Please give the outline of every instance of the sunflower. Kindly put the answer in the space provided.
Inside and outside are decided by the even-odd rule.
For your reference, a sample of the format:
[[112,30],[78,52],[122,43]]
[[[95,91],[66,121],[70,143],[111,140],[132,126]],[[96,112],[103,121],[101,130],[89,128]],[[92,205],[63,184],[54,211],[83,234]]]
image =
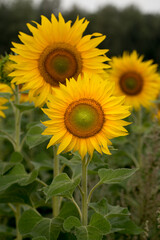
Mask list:
[[111,139],[115,137],[127,135],[127,130],[123,127],[129,124],[122,119],[130,115],[128,109],[129,107],[123,105],[124,100],[124,96],[118,97],[112,96],[114,89],[114,84],[112,84],[107,81],[101,81],[98,79],[98,75],[93,75],[91,79],[88,75],[84,74],[83,80],[79,74],[77,81],[73,78],[66,80],[66,86],[61,84],[60,83],[60,88],[55,90],[55,95],[50,96],[47,109],[43,109],[44,113],[51,119],[43,123],[47,128],[44,130],[43,135],[53,135],[49,142],[48,147],[52,145],[60,143],[58,150],[58,154],[64,151],[79,151],[79,152],[83,159],[87,152],[88,152],[91,157],[95,148],[100,153],[110,154],[108,147],[111,143],[109,139]]
[[34,97],[35,105],[38,106],[43,105],[47,99],[49,94],[53,94],[55,88],[59,87],[59,83],[66,84],[66,78],[73,78],[77,79],[78,75],[87,72],[89,75],[94,73],[103,75],[105,69],[110,67],[104,63],[110,59],[104,55],[108,50],[105,49],[101,50],[96,48],[106,37],[99,33],[94,33],[90,35],[82,36],[89,22],[86,20],[77,18],[74,24],[71,27],[71,21],[65,22],[61,14],[59,12],[59,22],[52,13],[50,22],[45,16],[41,16],[41,24],[36,23],[36,28],[30,24],[26,24],[33,35],[31,36],[21,32],[20,33],[19,37],[23,44],[12,43],[15,48],[11,49],[18,55],[15,56],[11,55],[10,59],[17,63],[15,66],[16,70],[9,75],[14,77],[13,82],[17,84],[25,84],[23,90],[30,90],[29,95],[32,100]]
[[157,72],[157,64],[152,64],[153,62],[152,60],[148,61],[143,61],[143,56],[138,56],[137,52],[134,51],[130,54],[125,52],[122,57],[113,57],[111,64],[110,64],[112,69],[109,72],[110,80],[116,83],[115,94],[119,96],[124,94],[126,97],[126,104],[130,105],[136,109],[139,109],[141,105],[147,108],[153,103],[151,101],[155,100],[159,91],[160,80],[160,76]]
[[6,108],[8,107],[3,105],[8,101],[8,100],[2,97],[0,97],[0,117],[6,118],[5,117],[5,115],[2,110],[8,109]]

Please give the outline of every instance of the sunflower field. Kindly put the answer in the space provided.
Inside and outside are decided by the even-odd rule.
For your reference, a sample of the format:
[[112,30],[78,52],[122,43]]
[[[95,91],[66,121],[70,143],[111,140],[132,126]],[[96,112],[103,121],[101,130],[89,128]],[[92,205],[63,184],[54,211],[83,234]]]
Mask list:
[[[45,1],[35,10],[31,4],[24,0],[24,7],[19,0],[8,7],[0,2],[0,19],[4,13],[19,9],[14,19],[25,19],[26,24],[12,34],[10,39],[1,38],[0,75],[0,240],[160,240],[160,234],[160,97],[160,78],[158,60],[159,54],[156,34],[151,40],[155,42],[156,51],[151,52],[152,45],[145,49],[145,44],[141,43],[142,49],[138,42],[141,37],[133,44],[131,35],[126,33],[127,44],[120,38],[108,27],[108,31],[116,44],[112,44],[106,41],[107,30],[100,32],[101,28],[105,22],[103,10],[99,10],[99,18],[88,14],[76,9],[70,12],[60,12],[58,1],[54,1],[54,8],[51,12],[51,1]],[[110,6],[105,10],[123,21],[127,15],[127,10],[120,11]],[[133,13],[143,18],[141,13],[134,8],[129,8],[128,12]],[[127,24],[132,21],[128,18],[128,22],[122,27],[132,29]],[[155,22],[160,25],[160,15]],[[20,9],[26,11],[25,17]],[[7,26],[15,26],[13,22]],[[149,42],[149,37],[143,42]],[[112,19],[110,23],[114,29]]]

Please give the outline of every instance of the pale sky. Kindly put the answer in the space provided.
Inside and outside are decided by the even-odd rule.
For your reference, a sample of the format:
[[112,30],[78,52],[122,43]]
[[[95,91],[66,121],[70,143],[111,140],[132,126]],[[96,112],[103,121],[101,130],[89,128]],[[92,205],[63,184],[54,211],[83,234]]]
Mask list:
[[85,9],[90,12],[95,11],[100,8],[107,4],[112,4],[116,6],[117,7],[123,8],[129,5],[134,4],[138,6],[143,12],[152,13],[160,13],[160,0],[61,0],[61,5],[62,9],[67,10],[65,9],[70,9],[73,5],[74,4],[80,7],[81,8]]

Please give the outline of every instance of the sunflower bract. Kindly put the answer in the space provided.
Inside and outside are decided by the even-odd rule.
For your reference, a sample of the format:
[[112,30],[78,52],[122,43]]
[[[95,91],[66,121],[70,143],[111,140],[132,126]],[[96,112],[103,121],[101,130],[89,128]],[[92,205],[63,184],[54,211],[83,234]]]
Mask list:
[[78,75],[86,72],[90,75],[95,74],[104,74],[104,70],[110,67],[105,62],[110,59],[105,54],[109,51],[105,49],[101,50],[96,47],[106,38],[101,33],[94,33],[90,35],[82,36],[89,22],[85,18],[81,19],[77,18],[75,22],[71,26],[71,21],[65,22],[60,12],[58,21],[53,13],[50,22],[45,16],[41,16],[41,24],[36,23],[36,27],[28,23],[27,25],[32,35],[28,35],[24,33],[20,32],[19,37],[22,43],[22,44],[13,43],[14,48],[12,49],[17,55],[10,55],[10,59],[16,63],[14,66],[16,70],[9,75],[14,77],[13,82],[17,84],[24,84],[23,90],[30,90],[29,93],[30,99],[34,101],[36,106],[42,106],[47,100],[49,94],[53,94],[55,88],[59,87],[59,83],[66,84],[66,78],[68,79],[73,77],[77,80]]
[[43,123],[47,127],[43,133],[43,135],[53,135],[49,142],[48,147],[59,143],[58,154],[64,151],[79,151],[79,152],[83,159],[87,152],[92,157],[94,149],[101,153],[111,154],[107,146],[112,144],[111,143],[110,139],[120,136],[128,135],[128,131],[123,127],[130,124],[122,119],[130,115],[129,108],[128,106],[123,105],[124,101],[124,97],[116,97],[112,95],[114,88],[114,84],[112,84],[107,81],[101,81],[97,75],[93,75],[91,79],[86,73],[83,78],[79,74],[77,81],[73,78],[66,81],[66,86],[61,84],[59,89],[55,89],[55,95],[50,96],[47,109],[43,109],[44,113],[51,119]]

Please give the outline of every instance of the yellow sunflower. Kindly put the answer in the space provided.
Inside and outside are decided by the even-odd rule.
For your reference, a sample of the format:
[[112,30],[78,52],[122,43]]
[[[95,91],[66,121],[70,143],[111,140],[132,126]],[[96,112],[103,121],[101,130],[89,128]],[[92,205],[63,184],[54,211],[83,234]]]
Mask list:
[[124,100],[124,96],[118,97],[112,96],[114,89],[114,84],[112,84],[107,81],[99,81],[98,76],[94,74],[91,79],[88,75],[84,74],[83,80],[80,74],[76,82],[74,78],[65,81],[67,86],[60,84],[60,88],[55,90],[55,95],[50,96],[47,109],[43,109],[44,113],[51,119],[43,123],[47,127],[43,133],[43,135],[53,135],[48,145],[49,148],[52,145],[60,143],[58,150],[58,154],[64,151],[79,151],[79,152],[83,159],[87,152],[92,156],[94,149],[101,153],[110,154],[108,147],[111,143],[109,139],[111,139],[115,137],[127,135],[127,131],[123,126],[129,125],[126,121],[120,120],[130,115],[128,109],[129,107],[123,105]]
[[2,110],[8,109],[6,108],[8,107],[3,105],[8,101],[8,100],[2,97],[0,97],[0,117],[6,118],[5,117],[5,115]]
[[2,83],[0,83],[0,93],[11,93],[12,95],[12,90],[9,86],[9,85]]
[[152,101],[156,99],[159,91],[160,81],[160,77],[157,71],[157,64],[152,64],[153,62],[152,60],[148,61],[143,61],[143,56],[138,56],[137,52],[134,51],[130,54],[125,52],[122,57],[113,57],[111,64],[111,68],[109,76],[111,81],[115,82],[116,84],[115,90],[115,94],[119,96],[122,95],[126,95],[126,104],[130,105],[136,109],[139,109],[141,105],[147,108],[152,104]]
[[9,75],[15,77],[13,80],[16,84],[20,84],[24,83],[25,85],[23,89],[30,90],[29,95],[32,100],[34,97],[35,105],[38,106],[43,105],[47,99],[49,94],[53,93],[55,88],[59,87],[59,83],[66,84],[66,78],[74,77],[76,80],[78,75],[86,72],[89,74],[95,73],[99,74],[103,74],[105,69],[109,67],[105,62],[109,60],[105,55],[108,50],[105,49],[101,50],[96,48],[105,38],[101,33],[95,33],[90,35],[82,36],[89,22],[86,20],[77,18],[74,24],[71,27],[71,21],[65,22],[61,14],[59,12],[59,22],[52,13],[51,22],[44,16],[41,17],[41,24],[36,23],[36,28],[30,24],[26,24],[33,35],[31,36],[21,32],[19,37],[23,44],[12,43],[15,48],[11,49],[18,55],[9,57],[17,64],[15,65],[16,71]]

